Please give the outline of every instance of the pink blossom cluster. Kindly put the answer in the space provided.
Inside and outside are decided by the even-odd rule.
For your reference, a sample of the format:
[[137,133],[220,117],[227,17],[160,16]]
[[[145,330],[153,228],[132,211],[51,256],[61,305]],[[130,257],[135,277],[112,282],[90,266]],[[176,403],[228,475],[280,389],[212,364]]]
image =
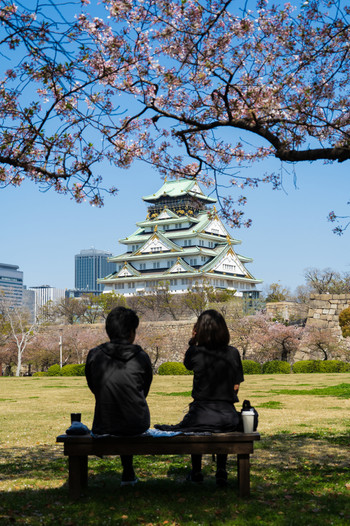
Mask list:
[[[43,2],[17,4],[10,0],[0,0],[1,52],[12,54],[14,61],[0,80],[0,111],[1,127],[0,162],[5,171],[1,176],[1,184],[14,184],[23,176],[70,195],[79,202],[88,198],[93,204],[102,204],[101,178],[96,174],[103,158],[120,168],[129,168],[134,161],[142,160],[153,165],[162,175],[192,177],[199,176],[202,181],[213,181],[220,194],[219,176],[234,176],[244,188],[267,182],[276,187],[280,182],[278,174],[268,174],[252,180],[247,169],[248,163],[273,156],[285,162],[314,161],[318,160],[343,162],[350,159],[350,93],[350,37],[349,8],[337,0],[271,5],[263,0],[245,2],[243,7],[230,0],[106,0],[89,16],[89,0],[76,0],[76,14],[73,20],[63,0],[56,2],[56,19],[48,14]],[[227,198],[222,203],[223,216],[237,226],[243,223],[241,206],[244,200]]]

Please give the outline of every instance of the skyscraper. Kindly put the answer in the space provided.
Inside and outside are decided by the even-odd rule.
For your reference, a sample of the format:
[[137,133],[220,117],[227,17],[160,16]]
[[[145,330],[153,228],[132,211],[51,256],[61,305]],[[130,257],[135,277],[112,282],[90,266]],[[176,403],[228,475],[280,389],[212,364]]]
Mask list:
[[91,292],[92,293],[98,291],[102,292],[104,285],[97,283],[98,279],[110,274],[116,270],[116,264],[108,262],[108,258],[113,255],[109,252],[98,250],[91,248],[92,249],[81,250],[79,254],[75,255],[75,288],[87,293]]
[[49,301],[53,302],[57,302],[61,299],[65,297],[65,289],[58,289],[54,287],[47,285],[43,285],[39,286],[28,287],[30,291],[34,291],[35,296],[34,301],[34,310],[35,318],[39,314],[40,308],[47,304]]
[[18,307],[22,307],[23,289],[23,272],[18,270],[19,266],[16,265],[0,263],[0,293],[3,293],[6,299],[10,305]]

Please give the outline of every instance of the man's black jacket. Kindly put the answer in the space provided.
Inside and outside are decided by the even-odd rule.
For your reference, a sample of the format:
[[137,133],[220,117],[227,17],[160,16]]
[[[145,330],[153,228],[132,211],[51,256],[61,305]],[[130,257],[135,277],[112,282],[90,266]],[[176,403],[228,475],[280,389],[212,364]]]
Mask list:
[[90,350],[87,357],[85,372],[88,385],[95,396],[96,405],[92,430],[94,434],[134,435],[143,433],[150,427],[150,414],[146,399],[152,380],[152,369],[150,359],[140,346],[123,341],[110,341]]

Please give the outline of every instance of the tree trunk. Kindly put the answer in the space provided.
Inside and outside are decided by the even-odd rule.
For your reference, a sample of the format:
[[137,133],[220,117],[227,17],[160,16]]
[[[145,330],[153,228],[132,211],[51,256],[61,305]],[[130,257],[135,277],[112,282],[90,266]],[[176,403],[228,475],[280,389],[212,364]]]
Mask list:
[[22,354],[20,350],[18,350],[17,357],[17,364],[16,373],[16,377],[18,377],[20,376],[22,361]]

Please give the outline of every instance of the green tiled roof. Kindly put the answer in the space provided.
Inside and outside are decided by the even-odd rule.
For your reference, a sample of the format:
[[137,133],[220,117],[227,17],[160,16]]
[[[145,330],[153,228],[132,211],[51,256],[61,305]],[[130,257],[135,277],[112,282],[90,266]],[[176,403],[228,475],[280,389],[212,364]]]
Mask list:
[[157,218],[151,220],[149,219],[139,222],[136,223],[137,226],[142,227],[144,228],[148,226],[160,225],[166,225],[175,224],[188,223],[188,222],[196,224],[201,220],[197,218],[192,216],[184,215],[186,216],[177,216],[173,218],[163,219],[160,220]]
[[130,281],[137,282],[151,280],[165,280],[187,278],[216,278],[225,279],[231,281],[237,281],[237,278],[240,282],[251,283],[262,283],[262,280],[258,280],[251,276],[245,276],[245,277],[206,271],[201,269],[185,272],[169,273],[168,268],[166,272],[152,273],[146,273],[139,276],[118,277],[115,275],[111,275],[104,278],[99,278],[97,282],[104,283],[128,282]]
[[[225,256],[230,249],[237,257],[237,259],[243,263],[241,258],[245,259],[241,256],[238,256],[235,252],[230,245],[226,245],[216,256],[215,258],[210,261],[206,263],[202,266],[203,271],[211,271],[216,264],[220,262]],[[255,279],[250,272],[246,270],[243,264],[243,266],[247,274],[246,278],[255,280]],[[244,258],[247,259],[249,258]]]
[[125,260],[132,261],[146,259],[150,259],[150,255],[154,259],[164,258],[171,257],[182,257],[203,256],[214,257],[218,254],[212,249],[204,247],[199,247],[194,245],[187,247],[179,247],[178,246],[179,250],[175,251],[145,253],[141,254],[140,249],[133,253],[124,253],[120,255],[116,256],[110,258],[109,261],[114,262],[127,261]]
[[194,186],[198,186],[198,182],[194,179],[190,180],[189,179],[179,178],[181,179],[166,181],[160,189],[156,192],[148,196],[143,197],[142,199],[147,202],[154,202],[165,196],[170,197],[181,197],[187,194],[198,198],[209,203],[215,203],[216,199],[211,198],[207,196],[202,193],[194,192],[192,190]]

